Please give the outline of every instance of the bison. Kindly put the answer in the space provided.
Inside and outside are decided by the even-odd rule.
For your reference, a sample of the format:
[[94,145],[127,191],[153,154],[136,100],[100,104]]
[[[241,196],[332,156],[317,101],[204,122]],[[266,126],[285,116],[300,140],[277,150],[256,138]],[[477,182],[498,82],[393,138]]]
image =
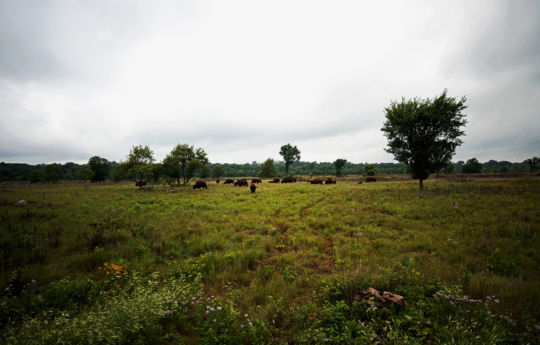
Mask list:
[[374,177],[367,177],[365,180],[366,184],[368,182],[376,182],[376,178]]
[[325,184],[336,184],[336,181],[331,178],[328,178],[325,182]]
[[203,188],[207,189],[207,185],[205,181],[199,180],[200,181],[196,181],[193,187],[193,189],[198,189]]
[[220,179],[216,179],[216,184],[219,184],[220,183]]
[[268,182],[269,183],[279,183],[280,181],[280,179],[278,178],[274,178],[274,179]]
[[321,185],[323,184],[323,180],[321,179],[313,179],[311,182],[311,184],[321,184]]
[[233,184],[234,182],[234,180],[232,179],[226,179],[224,183],[225,184]]
[[250,186],[251,193],[255,193],[256,189],[257,188],[255,184],[252,183]]
[[292,183],[296,182],[296,178],[292,177],[285,177],[287,178],[283,178],[281,182],[282,183]]
[[254,178],[251,180],[252,184],[255,183],[262,183],[262,180],[258,178]]
[[241,187],[243,186],[248,187],[248,183],[246,179],[238,179],[235,183],[234,181],[234,186],[238,186]]
[[138,187],[140,187],[140,188],[145,186],[147,185],[147,181],[142,181],[143,180],[139,181],[135,181],[135,185]]

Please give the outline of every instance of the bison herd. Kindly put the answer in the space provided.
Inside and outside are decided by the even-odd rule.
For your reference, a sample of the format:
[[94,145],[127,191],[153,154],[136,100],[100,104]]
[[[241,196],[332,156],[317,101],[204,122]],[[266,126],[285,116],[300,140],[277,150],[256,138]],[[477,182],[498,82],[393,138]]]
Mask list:
[[[332,184],[336,184],[336,180],[330,177],[325,179],[317,178],[313,179],[309,179],[289,177],[286,177],[280,180],[279,178],[274,178],[267,183],[287,183],[304,182],[308,182],[312,184],[325,184],[327,185]],[[251,193],[255,193],[257,188],[255,184],[264,182],[260,179],[256,178],[251,179],[251,186],[246,178],[241,179],[237,179],[236,181],[233,179],[225,179],[224,184],[232,184],[239,187],[249,187]],[[193,185],[193,189],[208,189],[207,184],[204,180],[199,180]],[[366,177],[365,182],[376,182],[376,177]],[[220,183],[220,179],[216,179],[216,184]],[[361,180],[357,182],[360,184],[364,182],[364,181]]]
[[[330,177],[325,179],[317,178],[311,179],[288,177],[282,179],[278,178],[274,178],[267,183],[285,183],[308,182],[312,184],[336,184],[336,180]],[[224,184],[232,184],[239,187],[249,187],[251,193],[255,193],[257,187],[255,184],[264,182],[259,178],[255,178],[251,179],[251,185],[249,184],[247,179],[244,178],[235,180],[233,179],[225,179]],[[208,189],[207,181],[199,180],[193,185],[193,189]],[[141,189],[145,189],[145,187],[148,187],[146,181],[137,181],[136,185]],[[376,177],[366,177],[365,182],[376,182]],[[220,183],[220,179],[216,179],[216,184]],[[361,180],[357,183],[360,184],[364,182],[364,181]]]

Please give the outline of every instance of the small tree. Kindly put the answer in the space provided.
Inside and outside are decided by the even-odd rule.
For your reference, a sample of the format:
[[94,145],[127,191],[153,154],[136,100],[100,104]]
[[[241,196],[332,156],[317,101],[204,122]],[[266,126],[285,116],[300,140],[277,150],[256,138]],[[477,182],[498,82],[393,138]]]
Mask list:
[[387,152],[392,153],[397,161],[407,164],[414,178],[419,180],[419,188],[423,190],[423,182],[430,174],[438,171],[450,161],[457,147],[463,142],[460,138],[464,133],[460,128],[466,124],[465,115],[461,112],[466,109],[466,98],[462,97],[458,102],[455,98],[448,97],[446,88],[441,95],[431,99],[420,99],[416,98],[408,100],[403,99],[399,103],[394,101],[385,110],[386,121],[381,129],[388,139]]
[[63,173],[60,165],[58,164],[48,164],[50,165],[46,165],[43,172],[43,176],[44,182],[47,182],[56,183],[63,177]]
[[377,169],[375,165],[373,164],[366,164],[364,167],[364,175],[367,176],[375,176],[377,172]]
[[300,160],[300,153],[299,149],[295,146],[291,146],[288,142],[288,144],[282,146],[280,152],[279,152],[282,157],[283,157],[285,164],[286,175],[288,175],[289,169],[289,167],[292,163],[297,162]]
[[108,160],[104,158],[98,156],[94,156],[89,159],[88,164],[88,168],[93,172],[93,176],[91,179],[92,182],[104,181],[109,175],[110,168],[110,164]]
[[196,149],[192,146],[185,144],[178,144],[173,149],[169,155],[167,155],[163,161],[164,174],[176,180],[179,185],[182,179],[182,184],[186,185],[193,176],[195,171],[201,168],[207,164],[208,160],[206,152],[201,148]]
[[345,159],[337,159],[337,160],[333,162],[335,168],[336,174],[336,176],[341,176],[342,174],[342,170],[345,165],[347,162],[347,160]]
[[262,177],[267,178],[275,177],[277,175],[277,171],[275,166],[274,164],[274,160],[270,158],[269,158],[263,162],[258,173],[258,176]]
[[217,178],[219,178],[225,175],[226,174],[225,169],[222,164],[217,164],[213,166],[212,171],[212,177]]
[[482,164],[475,158],[470,158],[462,167],[462,173],[473,174],[482,172]]
[[525,162],[529,167],[531,172],[536,171],[540,162],[540,158],[535,156],[531,158],[525,160]]
[[117,168],[119,171],[114,172],[114,179],[129,178],[137,183],[144,182],[148,182],[152,178],[153,170],[150,166],[154,161],[153,152],[148,146],[138,145],[140,146],[133,146],[127,158],[127,161],[119,164]]
[[92,179],[94,175],[94,172],[90,169],[85,167],[77,171],[74,176],[76,180],[87,181]]

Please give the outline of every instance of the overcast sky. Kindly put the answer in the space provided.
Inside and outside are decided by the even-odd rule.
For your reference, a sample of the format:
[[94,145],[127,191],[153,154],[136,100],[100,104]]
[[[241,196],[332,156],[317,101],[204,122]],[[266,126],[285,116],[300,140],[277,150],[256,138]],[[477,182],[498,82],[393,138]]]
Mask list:
[[387,141],[380,130],[384,121],[384,108],[402,97],[434,97],[447,88],[450,97],[468,96],[467,121],[465,143],[457,149],[454,161],[472,158],[518,161],[540,154],[540,1],[222,1],[46,1],[0,0],[0,161],[32,163],[85,162],[94,154],[117,162],[124,159],[133,145],[150,145],[159,161],[179,142],[205,148],[211,162],[242,163],[280,157],[279,148],[288,142],[299,147],[303,161],[332,161],[341,157],[353,162],[392,162],[394,157],[384,151]]

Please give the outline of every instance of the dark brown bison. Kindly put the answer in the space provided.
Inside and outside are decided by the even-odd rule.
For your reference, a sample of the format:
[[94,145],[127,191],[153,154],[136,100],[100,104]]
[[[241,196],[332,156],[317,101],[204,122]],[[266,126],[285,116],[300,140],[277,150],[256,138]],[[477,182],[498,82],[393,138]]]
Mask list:
[[323,180],[321,179],[320,179],[316,178],[318,179],[313,179],[311,182],[311,184],[321,184],[321,185],[323,184]]
[[254,178],[251,180],[252,184],[255,183],[262,183],[262,180],[258,178]]
[[198,182],[197,180],[193,186],[193,189],[198,189],[203,188],[207,189],[207,185],[205,181],[199,180]]
[[216,182],[216,184],[219,184],[220,183],[220,179],[217,179]]
[[281,180],[281,183],[292,183],[296,182],[296,178],[292,177],[286,177]]
[[246,179],[238,179],[238,180],[234,182],[234,186],[238,186],[241,187],[243,186],[248,187],[248,183]]
[[147,182],[145,181],[135,181],[135,185],[140,188],[147,185]]
[[233,184],[234,182],[234,180],[232,179],[226,179],[224,183],[225,184]]
[[365,180],[365,182],[376,182],[376,178],[374,177],[367,177]]
[[363,180],[359,180],[358,183],[358,184],[362,184],[363,182]]
[[331,178],[328,178],[325,182],[325,184],[336,184],[336,181]]
[[280,181],[280,179],[279,178],[275,178],[272,180],[267,182],[270,183],[279,183]]
[[255,193],[256,189],[257,188],[255,184],[252,183],[250,186],[251,193]]

